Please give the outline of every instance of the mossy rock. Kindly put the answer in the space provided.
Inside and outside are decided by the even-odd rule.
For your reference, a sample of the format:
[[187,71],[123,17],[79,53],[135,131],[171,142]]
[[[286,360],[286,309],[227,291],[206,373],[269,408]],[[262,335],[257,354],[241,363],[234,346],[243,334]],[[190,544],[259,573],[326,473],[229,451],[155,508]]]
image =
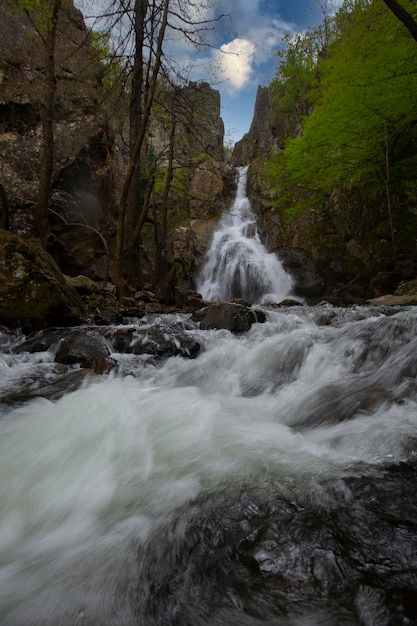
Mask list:
[[76,291],[67,285],[64,277],[54,260],[46,251],[9,232],[0,229],[0,323],[13,328],[27,324],[34,327],[53,325],[68,325],[79,323],[83,310],[83,304]]

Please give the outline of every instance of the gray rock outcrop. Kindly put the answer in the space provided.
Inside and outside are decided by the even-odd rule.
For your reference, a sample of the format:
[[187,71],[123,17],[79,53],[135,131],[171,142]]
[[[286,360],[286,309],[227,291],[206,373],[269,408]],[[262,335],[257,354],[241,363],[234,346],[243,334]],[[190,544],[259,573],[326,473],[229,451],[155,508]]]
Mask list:
[[83,305],[76,291],[67,285],[64,277],[52,257],[42,249],[9,232],[0,229],[0,323],[12,328],[26,324],[35,327],[47,325],[67,325],[79,323],[82,313]]
[[262,323],[266,321],[265,311],[252,309],[251,307],[233,302],[219,302],[210,304],[206,307],[194,313],[192,319],[199,322],[201,330],[222,329],[227,329],[234,333],[240,333],[248,331],[254,323],[258,322]]

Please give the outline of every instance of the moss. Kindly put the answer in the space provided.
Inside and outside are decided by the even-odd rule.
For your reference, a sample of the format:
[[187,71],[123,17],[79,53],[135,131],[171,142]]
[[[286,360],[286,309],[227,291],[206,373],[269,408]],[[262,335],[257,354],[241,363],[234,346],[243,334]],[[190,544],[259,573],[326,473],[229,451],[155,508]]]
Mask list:
[[67,285],[63,276],[58,267],[50,255],[43,250],[6,231],[0,231],[0,322],[10,326],[15,326],[25,323],[40,325],[53,323],[58,324],[74,323],[79,320],[82,313],[83,305],[77,293]]

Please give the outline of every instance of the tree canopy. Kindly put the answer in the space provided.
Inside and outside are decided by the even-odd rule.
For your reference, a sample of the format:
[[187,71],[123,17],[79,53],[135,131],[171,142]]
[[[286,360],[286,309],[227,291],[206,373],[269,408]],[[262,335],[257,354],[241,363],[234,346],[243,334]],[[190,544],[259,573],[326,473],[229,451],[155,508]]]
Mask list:
[[[372,181],[389,192],[388,203],[393,190],[386,187],[392,180],[393,169],[405,178],[416,157],[402,149],[417,122],[417,54],[416,45],[408,31],[381,0],[347,0],[327,25],[327,37],[323,38],[323,30],[317,29],[304,35],[303,49],[312,52],[300,58],[300,39],[290,42],[285,56],[281,61],[273,87],[278,94],[277,109],[285,105],[287,100],[308,103],[310,110],[299,114],[299,132],[287,139],[284,150],[272,160],[269,169],[270,178],[275,181],[277,195],[288,202],[288,190],[298,189],[295,210],[303,209],[311,198],[322,199],[339,185],[350,188],[365,180]],[[416,5],[407,2],[407,8],[411,15],[416,15]],[[287,85],[286,77],[289,72],[292,78],[291,85]],[[311,43],[324,42],[320,49]],[[298,72],[294,72],[294,58],[298,65]]]

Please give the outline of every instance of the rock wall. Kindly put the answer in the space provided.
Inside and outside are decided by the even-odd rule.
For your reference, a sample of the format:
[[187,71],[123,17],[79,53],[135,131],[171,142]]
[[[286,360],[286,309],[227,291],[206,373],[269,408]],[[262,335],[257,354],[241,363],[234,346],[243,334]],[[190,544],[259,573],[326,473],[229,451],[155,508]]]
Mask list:
[[249,131],[235,146],[232,157],[232,162],[235,167],[248,165],[261,156],[268,155],[275,143],[276,135],[277,130],[273,122],[271,92],[269,88],[259,86],[257,92],[252,122]]
[[366,189],[359,186],[348,192],[336,188],[319,206],[311,201],[311,206],[293,218],[281,210],[274,210],[270,182],[266,182],[264,174],[265,164],[270,154],[279,152],[282,148],[286,137],[296,134],[301,130],[299,120],[287,119],[282,115],[273,115],[272,96],[268,88],[259,88],[255,106],[253,121],[249,132],[235,147],[232,162],[237,165],[250,163],[248,182],[248,195],[259,218],[258,223],[262,238],[268,250],[278,254],[285,268],[295,279],[298,294],[314,302],[325,299],[342,304],[362,301],[388,293],[394,293],[400,281],[413,279],[417,272],[417,254],[415,239],[411,235],[417,227],[417,215],[412,205],[396,217],[395,242],[396,250],[394,250],[384,197],[369,193],[369,183]]
[[[56,106],[54,127],[55,143],[55,162],[50,217],[52,231],[58,236],[53,254],[60,268],[69,276],[85,275],[95,280],[111,278],[117,201],[129,157],[128,102],[119,116],[110,115],[103,104],[103,68],[80,12],[75,8],[72,0],[63,0],[56,42]],[[210,222],[222,211],[221,196],[224,127],[220,114],[220,94],[206,83],[192,83],[176,90],[174,101],[172,87],[161,85],[158,90],[156,107],[162,113],[153,115],[148,140],[163,169],[165,164],[164,157],[168,152],[170,99],[175,102],[176,126],[174,165],[176,172],[182,171],[181,193],[174,189],[170,195],[168,208],[170,227],[169,249],[170,261],[186,266],[197,256],[207,236],[199,225],[197,213],[208,213]],[[9,209],[10,231],[36,242],[37,234],[33,218],[33,207],[37,197],[42,146],[41,112],[43,100],[43,80],[44,64],[42,44],[31,21],[24,12],[17,10],[18,2],[9,1],[0,5],[0,193],[5,192]],[[151,259],[152,251],[145,237],[143,241],[144,259]],[[0,196],[0,209],[6,206]],[[212,186],[213,175],[218,181]],[[5,223],[1,214],[0,227]],[[152,247],[153,233],[149,238]]]
[[[92,45],[81,14],[70,0],[64,0],[59,16],[55,58],[56,70],[56,99],[54,133],[55,143],[55,161],[51,210],[51,228],[59,238],[59,245],[54,255],[64,271],[74,275],[85,273],[96,279],[104,279],[107,265],[107,254],[103,242],[109,235],[113,212],[112,131],[110,124],[105,120],[102,107],[101,68],[97,54]],[[36,238],[37,234],[32,216],[32,209],[37,196],[42,145],[41,113],[43,98],[43,79],[44,63],[42,42],[27,14],[16,9],[17,2],[7,2],[0,6],[0,137],[1,177],[10,209],[10,229],[23,237]],[[68,226],[75,222],[76,227]]]

